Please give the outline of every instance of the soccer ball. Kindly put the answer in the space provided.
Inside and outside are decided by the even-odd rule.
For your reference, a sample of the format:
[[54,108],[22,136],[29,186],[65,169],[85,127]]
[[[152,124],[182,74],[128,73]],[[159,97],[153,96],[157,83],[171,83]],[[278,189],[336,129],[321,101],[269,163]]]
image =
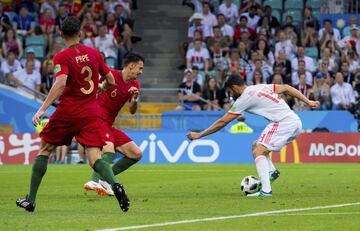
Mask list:
[[247,176],[241,181],[240,188],[243,192],[245,195],[254,193],[259,191],[260,189],[260,181],[257,177],[253,176]]

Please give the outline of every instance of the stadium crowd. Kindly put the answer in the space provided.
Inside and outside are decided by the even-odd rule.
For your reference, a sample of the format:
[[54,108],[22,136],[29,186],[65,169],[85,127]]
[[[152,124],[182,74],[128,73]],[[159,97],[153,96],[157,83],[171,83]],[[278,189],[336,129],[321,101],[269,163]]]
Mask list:
[[137,8],[136,0],[95,0],[89,1],[75,0],[71,1],[47,0],[20,0],[16,1],[0,1],[0,39],[1,43],[0,52],[1,69],[0,70],[0,82],[16,87],[21,91],[26,91],[34,94],[34,90],[47,94],[54,82],[53,63],[53,56],[66,47],[60,35],[60,30],[62,22],[68,15],[78,16],[82,23],[81,28],[83,32],[82,43],[89,46],[97,48],[101,52],[109,66],[113,68],[118,67],[122,67],[123,58],[126,53],[131,50],[133,43],[142,39],[134,35],[133,27],[134,25],[133,11]]
[[[320,25],[318,13],[327,11],[325,1],[296,1],[288,0],[284,1],[272,0],[257,1],[253,0],[244,1],[236,0],[186,0],[182,4],[192,7],[194,12],[190,18],[187,34],[188,40],[180,48],[185,62],[178,68],[184,68],[184,79],[178,88],[185,88],[177,94],[181,103],[176,109],[181,110],[208,110],[229,109],[230,101],[228,94],[222,87],[224,81],[229,74],[236,73],[242,77],[248,85],[267,83],[288,84],[296,88],[309,98],[320,101],[321,105],[320,110],[349,110],[353,113],[358,110],[357,101],[360,88],[360,34],[357,16],[350,16],[348,26],[338,30],[331,19],[326,17]],[[305,104],[283,94],[282,96],[293,110],[300,111],[311,110]],[[207,101],[203,102],[196,96],[201,96]]]

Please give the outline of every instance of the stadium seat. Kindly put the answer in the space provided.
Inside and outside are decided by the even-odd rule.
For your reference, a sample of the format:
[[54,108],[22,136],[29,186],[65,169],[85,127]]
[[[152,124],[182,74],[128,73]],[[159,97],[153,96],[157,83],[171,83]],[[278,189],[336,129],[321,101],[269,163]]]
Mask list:
[[279,22],[281,22],[281,14],[280,10],[276,10],[276,9],[272,11],[272,16],[273,16],[278,19]]
[[44,46],[45,42],[45,40],[43,36],[41,35],[37,36],[27,36],[26,39],[26,46],[36,45],[37,46]]
[[284,12],[282,19],[283,23],[285,20],[287,15],[288,17],[288,15],[292,16],[294,23],[294,24],[298,25],[301,22],[302,18],[302,12],[298,10],[288,10]]
[[286,0],[284,4],[284,9],[285,11],[289,9],[296,9],[303,10],[304,5],[304,1],[302,0],[298,1],[300,0]]
[[310,48],[306,48],[305,51],[305,55],[310,57],[314,59],[315,60],[319,59],[318,58],[318,48],[314,47],[308,47]]
[[43,60],[44,56],[45,50],[43,45],[33,45],[26,47],[25,52],[26,53],[28,49],[33,49],[35,52],[35,57],[41,60],[42,58]]
[[312,7],[313,11],[315,9],[320,9],[322,5],[327,1],[323,0],[309,0],[306,2],[306,6]]
[[282,3],[283,1],[281,0],[265,0],[263,5],[265,6],[267,5],[271,6],[274,11],[275,9],[278,10],[282,11],[283,5],[282,7]]
[[313,10],[313,13],[312,13],[315,18],[319,20],[320,20],[320,11],[316,9],[317,10]]
[[116,67],[116,59],[112,57],[109,57],[105,59],[105,60],[107,64],[110,68],[115,69]]

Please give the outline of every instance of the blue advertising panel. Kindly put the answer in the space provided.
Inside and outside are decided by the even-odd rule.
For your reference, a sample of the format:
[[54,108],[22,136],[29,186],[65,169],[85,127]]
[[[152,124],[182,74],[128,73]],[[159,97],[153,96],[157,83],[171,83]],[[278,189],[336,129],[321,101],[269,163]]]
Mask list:
[[252,153],[251,155],[252,142],[257,139],[260,134],[259,133],[247,134],[231,134],[223,132],[216,133],[202,139],[193,141],[189,141],[186,136],[187,132],[165,131],[125,131],[136,143],[139,146],[143,153],[143,157],[139,163],[163,164],[168,163],[253,163]]

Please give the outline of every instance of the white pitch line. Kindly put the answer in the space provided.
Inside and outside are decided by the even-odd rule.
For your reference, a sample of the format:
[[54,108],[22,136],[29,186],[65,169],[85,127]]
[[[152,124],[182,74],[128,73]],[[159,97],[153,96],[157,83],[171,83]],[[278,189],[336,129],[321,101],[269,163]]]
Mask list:
[[334,213],[330,212],[326,212],[324,213],[301,213],[285,214],[274,214],[264,215],[267,216],[278,216],[276,217],[285,216],[322,216],[327,215],[325,216],[332,215],[359,215],[360,213],[360,212],[340,212]]
[[184,220],[169,222],[142,225],[122,227],[113,228],[98,230],[99,231],[119,231],[124,230],[141,229],[157,227],[168,226],[182,224],[187,224],[200,222],[209,221],[223,220],[240,218],[249,217],[264,216],[274,214],[305,211],[313,210],[343,207],[360,205],[360,202],[353,202],[355,203],[338,204],[332,205],[320,206],[304,208],[291,209],[277,210],[265,212],[262,212],[246,214],[239,215],[227,216],[216,217],[204,218],[188,220]]

